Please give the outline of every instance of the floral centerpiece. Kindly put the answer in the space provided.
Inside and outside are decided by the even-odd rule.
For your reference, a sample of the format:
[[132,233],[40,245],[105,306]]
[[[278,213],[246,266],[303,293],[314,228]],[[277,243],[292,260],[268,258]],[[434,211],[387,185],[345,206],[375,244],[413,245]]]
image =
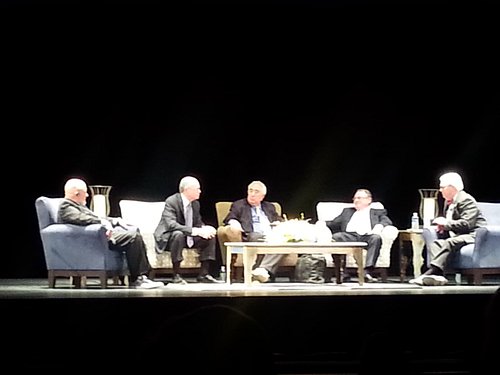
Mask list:
[[325,228],[328,232],[327,234],[329,242],[331,239],[331,232],[326,226],[324,222],[319,222],[316,224],[311,224],[309,219],[305,219],[302,212],[299,219],[294,219],[288,220],[284,214],[285,221],[278,223],[273,229],[270,234],[268,234],[266,238],[267,242],[275,243],[292,242],[319,242],[325,238]]

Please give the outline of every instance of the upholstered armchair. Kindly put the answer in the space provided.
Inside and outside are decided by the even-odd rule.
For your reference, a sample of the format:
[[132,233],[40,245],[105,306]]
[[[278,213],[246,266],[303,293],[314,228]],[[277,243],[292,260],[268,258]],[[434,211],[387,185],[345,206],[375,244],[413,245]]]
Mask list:
[[[222,201],[220,202],[216,202],[215,206],[218,224],[218,229],[224,226],[223,222],[229,212],[232,202],[228,201]],[[288,254],[280,261],[280,270],[285,271],[289,274],[292,274],[298,258],[297,254]],[[238,254],[233,257],[233,261],[231,273],[233,275],[238,279],[242,278],[243,262],[241,254]],[[227,250],[224,244],[225,240],[218,234],[218,239],[221,252],[221,259],[225,265]],[[271,202],[275,205],[278,215],[282,215],[282,208],[279,202]]]
[[[482,228],[477,231],[475,243],[464,246],[459,251],[451,253],[448,258],[446,272],[453,272],[465,275],[469,283],[473,282],[476,285],[482,285],[483,275],[494,274],[500,274],[500,203],[477,202],[479,208],[483,214],[487,221],[487,226]],[[430,244],[437,238],[437,234],[434,228],[424,228],[422,233],[428,250]],[[430,256],[427,252],[427,265],[430,265]]]
[[[153,202],[134,200],[121,200],[119,204],[121,216],[126,222],[138,227],[141,233],[147,249],[147,256],[152,268],[150,275],[153,279],[159,274],[171,274],[173,269],[170,252],[156,253],[155,246],[154,232],[160,220],[165,205],[165,201]],[[184,248],[183,253],[184,260],[181,263],[181,272],[186,273],[195,273],[201,266],[197,249]]]
[[[391,255],[391,250],[394,240],[398,237],[399,231],[395,226],[385,226],[381,234],[382,240],[382,246],[380,250],[380,253],[375,266],[375,272],[379,274],[384,282],[387,281],[387,271],[390,267]],[[317,219],[323,221],[328,221],[332,220],[341,214],[342,210],[347,207],[354,207],[353,203],[335,202],[318,202],[316,206],[317,215]],[[356,262],[352,256],[347,254],[345,268],[357,268]],[[380,202],[372,202],[372,208],[384,208],[383,204]],[[364,260],[366,257],[366,252],[364,252]]]
[[119,276],[123,276],[127,274],[126,258],[124,253],[110,250],[104,227],[99,224],[84,226],[58,223],[58,209],[63,198],[50,198],[42,196],[36,199],[35,205],[38,218],[40,232],[48,273],[49,288],[54,288],[58,277],[72,277],[75,287],[79,288],[86,283],[86,279],[90,277],[98,277],[102,288],[106,288],[108,279],[112,277],[116,282]]

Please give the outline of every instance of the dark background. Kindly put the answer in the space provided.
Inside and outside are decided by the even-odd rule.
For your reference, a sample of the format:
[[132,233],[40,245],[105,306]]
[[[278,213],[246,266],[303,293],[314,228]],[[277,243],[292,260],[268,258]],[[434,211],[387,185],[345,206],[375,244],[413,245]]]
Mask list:
[[201,208],[206,222],[216,226],[215,201],[244,198],[248,183],[257,178],[268,185],[268,200],[280,201],[290,219],[303,212],[315,221],[315,203],[325,200],[350,201],[356,188],[367,187],[386,207],[396,226],[407,229],[412,211],[419,209],[419,188],[436,188],[440,174],[451,169],[462,174],[466,189],[481,201],[499,201],[498,174],[499,77],[497,7],[489,2],[268,2],[192,2],[187,5],[73,2],[68,5],[29,3],[2,6],[3,54],[3,166],[4,234],[8,241],[0,265],[0,278],[44,277],[46,272],[34,205],[37,196],[61,196],[64,182],[71,177],[82,177],[89,184],[111,185],[111,216],[119,216],[119,199],[163,200],[178,189],[179,179],[186,174],[198,177],[202,185]]

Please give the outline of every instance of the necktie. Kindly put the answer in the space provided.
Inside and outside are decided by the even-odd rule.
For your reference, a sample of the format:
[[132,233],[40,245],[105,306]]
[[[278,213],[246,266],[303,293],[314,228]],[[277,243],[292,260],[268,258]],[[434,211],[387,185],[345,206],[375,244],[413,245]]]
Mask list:
[[253,232],[262,233],[260,222],[260,215],[258,207],[253,207],[254,213],[252,213],[252,222]]
[[[193,226],[193,217],[192,206],[190,202],[186,207],[185,212],[185,218],[186,226],[191,227]],[[186,240],[187,242],[188,247],[190,247],[191,248],[194,244],[194,240],[192,236],[187,236]]]

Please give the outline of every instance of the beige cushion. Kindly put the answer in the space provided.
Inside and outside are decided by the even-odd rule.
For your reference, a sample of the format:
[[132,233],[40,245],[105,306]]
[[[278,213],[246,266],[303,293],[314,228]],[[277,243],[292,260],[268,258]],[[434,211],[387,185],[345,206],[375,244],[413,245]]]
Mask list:
[[[160,220],[165,205],[165,201],[157,202],[153,202],[133,200],[121,200],[119,204],[122,218],[127,222],[138,227],[144,240],[147,250],[147,256],[152,268],[164,268],[171,269],[172,267],[170,252],[166,251],[160,254],[156,252],[155,245],[154,232]],[[181,263],[181,268],[195,268],[200,267],[199,255],[196,249],[184,248],[183,253],[184,260]]]
[[[223,226],[223,221],[229,212],[232,202],[230,201],[221,201],[216,203],[216,212],[217,216],[218,226]],[[281,260],[280,265],[287,266],[295,266],[297,259],[296,253],[287,255]],[[235,264],[235,266],[239,267],[243,267],[243,263],[241,254],[238,254]],[[279,202],[271,202],[275,205],[278,215],[282,215],[282,208]],[[225,261],[226,248],[219,238],[219,244],[222,252],[222,256]]]
[[[397,237],[399,232],[395,226],[385,226],[381,234],[382,238],[382,245],[379,257],[376,263],[376,267],[389,268],[390,266],[392,244]],[[332,220],[341,214],[342,210],[347,207],[354,207],[354,203],[336,202],[318,202],[316,208],[317,216],[318,220],[327,221]],[[350,255],[346,257],[346,263],[347,267],[357,267],[356,263],[353,257]],[[372,202],[372,208],[383,209],[384,207],[381,202]],[[331,264],[331,255],[328,255],[328,263]],[[364,260],[366,257],[366,252],[364,252]]]

